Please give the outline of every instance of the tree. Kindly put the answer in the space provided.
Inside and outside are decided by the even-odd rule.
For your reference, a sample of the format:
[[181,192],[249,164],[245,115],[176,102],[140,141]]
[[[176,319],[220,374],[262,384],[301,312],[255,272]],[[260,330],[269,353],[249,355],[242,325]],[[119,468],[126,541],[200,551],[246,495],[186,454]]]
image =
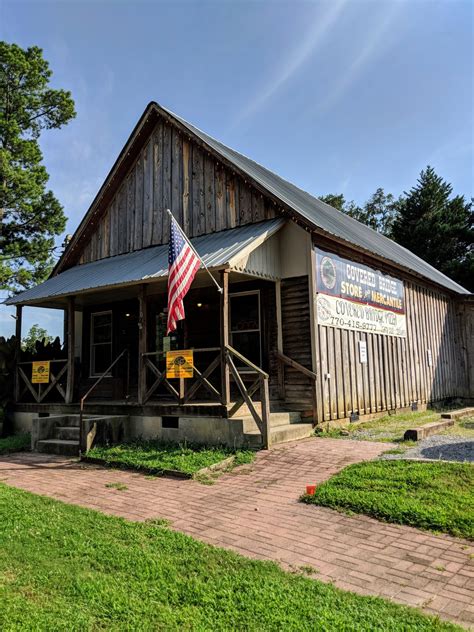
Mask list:
[[354,201],[348,202],[345,199],[343,194],[338,195],[330,194],[320,197],[321,200],[359,221],[369,226],[375,230],[385,235],[390,235],[392,224],[397,213],[401,200],[396,198],[391,194],[386,194],[382,188],[378,188],[368,201],[362,206],[357,205]]
[[33,324],[28,333],[21,341],[21,347],[23,351],[28,351],[32,353],[36,351],[36,342],[38,341],[42,342],[44,346],[52,342],[53,342],[54,338],[48,334],[47,330],[41,327],[37,324]]
[[452,197],[452,186],[437,175],[432,167],[428,166],[419,176],[417,185],[410,190],[405,196],[392,227],[391,236],[395,241],[409,249],[432,265],[472,291],[474,287],[474,217],[472,200],[468,203],[462,195]]
[[42,155],[38,141],[42,130],[59,128],[75,117],[74,101],[68,91],[50,88],[49,84],[52,73],[41,49],[35,46],[25,50],[14,44],[0,42],[0,219],[2,223],[2,232],[0,238],[0,288],[16,291],[42,281],[48,274],[53,263],[54,238],[65,229],[66,220],[62,207],[51,191],[46,189],[49,177],[42,161]]

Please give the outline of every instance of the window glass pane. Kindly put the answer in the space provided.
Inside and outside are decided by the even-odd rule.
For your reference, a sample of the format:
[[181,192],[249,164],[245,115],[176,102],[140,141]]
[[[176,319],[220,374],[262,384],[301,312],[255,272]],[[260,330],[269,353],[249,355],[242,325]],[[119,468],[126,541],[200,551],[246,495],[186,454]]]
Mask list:
[[92,322],[92,343],[100,343],[111,342],[112,332],[112,321],[111,314],[99,314],[93,315]]
[[110,365],[112,361],[111,354],[111,344],[100,344],[93,347],[93,374],[98,375],[104,373]]
[[[232,335],[232,346],[249,360],[258,366],[261,364],[260,353],[260,336],[259,332],[234,332]],[[243,364],[242,364],[242,368],[250,368]]]
[[258,294],[248,294],[250,295],[235,296],[231,298],[231,331],[244,331],[252,329],[259,329],[259,325]]
[[105,313],[103,314],[93,314],[93,319],[94,327],[106,326],[110,327],[111,323],[111,314],[109,313]]

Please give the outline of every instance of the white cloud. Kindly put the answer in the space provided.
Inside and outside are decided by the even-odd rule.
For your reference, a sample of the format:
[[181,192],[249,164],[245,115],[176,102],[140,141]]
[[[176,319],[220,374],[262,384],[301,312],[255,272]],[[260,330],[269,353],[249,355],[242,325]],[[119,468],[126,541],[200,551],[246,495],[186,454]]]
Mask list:
[[318,3],[318,8],[311,26],[297,45],[284,56],[285,61],[280,67],[276,68],[274,74],[266,83],[255,98],[247,104],[235,119],[234,126],[253,115],[264,107],[277,91],[281,89],[300,69],[308,60],[314,52],[323,42],[337,21],[345,5],[344,0],[336,0],[329,3]]
[[[352,62],[348,65],[346,69],[329,88],[324,97],[318,103],[317,109],[320,113],[337,102],[354,82],[361,76],[369,65],[385,50],[389,43],[389,34],[393,30],[394,24],[401,13],[404,3],[400,1],[387,3],[383,2],[378,5],[382,8],[378,15],[374,25],[370,24],[367,37],[365,37],[363,46],[355,54]],[[385,7],[389,7],[387,11]]]

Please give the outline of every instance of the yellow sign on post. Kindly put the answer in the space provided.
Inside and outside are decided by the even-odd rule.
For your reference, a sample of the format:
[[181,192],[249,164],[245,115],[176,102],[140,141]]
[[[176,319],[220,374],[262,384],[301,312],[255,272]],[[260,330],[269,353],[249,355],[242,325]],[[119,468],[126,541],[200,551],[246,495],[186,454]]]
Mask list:
[[174,351],[167,351],[166,356],[166,376],[168,379],[173,378],[192,378],[193,376],[194,365],[193,360],[193,350],[176,350]]
[[49,383],[50,377],[50,361],[32,361],[32,384],[40,384]]

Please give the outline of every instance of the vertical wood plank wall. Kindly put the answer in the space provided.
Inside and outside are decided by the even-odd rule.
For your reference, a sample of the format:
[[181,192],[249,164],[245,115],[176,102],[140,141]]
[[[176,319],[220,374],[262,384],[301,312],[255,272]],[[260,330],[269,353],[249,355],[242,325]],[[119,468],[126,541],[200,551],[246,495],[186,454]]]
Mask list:
[[106,257],[141,249],[148,246],[167,243],[169,231],[169,218],[164,209],[170,208],[189,236],[193,237],[275,217],[275,206],[241,178],[225,168],[198,146],[190,141],[175,128],[160,119],[143,149],[99,221],[94,233],[85,245],[79,258],[79,263],[86,263]]
[[[282,280],[281,287],[282,335],[283,353],[312,371],[310,312],[309,303],[310,299],[308,278],[306,275]],[[285,402],[287,406],[297,410],[309,410],[312,404],[311,393],[311,380],[298,371],[290,367],[285,367]]]
[[[354,411],[361,415],[408,407],[414,402],[424,404],[453,397],[469,397],[468,372],[469,353],[465,350],[464,320],[456,302],[448,296],[409,282],[404,281],[407,315],[407,338],[402,338],[351,331],[318,325],[318,349],[320,368],[317,385],[317,395],[322,403],[322,421],[334,420],[347,417]],[[359,343],[360,339],[367,343],[367,363],[359,363]],[[428,361],[428,348],[432,355],[432,367]]]

